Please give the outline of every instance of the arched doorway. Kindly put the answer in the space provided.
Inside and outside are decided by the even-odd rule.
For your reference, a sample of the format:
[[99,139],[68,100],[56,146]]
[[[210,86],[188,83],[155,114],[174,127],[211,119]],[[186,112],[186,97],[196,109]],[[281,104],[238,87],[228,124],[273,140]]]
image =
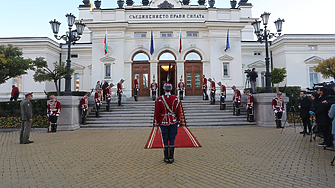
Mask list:
[[184,65],[185,79],[186,84],[185,82],[186,87],[185,91],[185,95],[189,96],[196,95],[202,95],[202,76],[203,72],[202,67],[202,58],[200,54],[198,52],[194,51],[190,51],[184,56],[185,61]]
[[[158,79],[159,95],[164,95],[163,86],[168,81],[173,85],[173,89],[171,92],[171,94],[175,95],[177,94],[176,89],[177,84],[176,71],[176,64],[175,59],[176,61],[176,56],[170,51],[164,51],[160,53],[158,57],[159,62],[158,67]],[[170,77],[167,76],[170,75]]]
[[145,52],[140,51],[133,56],[132,61],[133,61],[132,68],[132,95],[134,95],[134,79],[137,77],[135,76],[139,76],[139,88],[138,96],[150,96],[150,65],[149,61],[150,59],[149,55]]

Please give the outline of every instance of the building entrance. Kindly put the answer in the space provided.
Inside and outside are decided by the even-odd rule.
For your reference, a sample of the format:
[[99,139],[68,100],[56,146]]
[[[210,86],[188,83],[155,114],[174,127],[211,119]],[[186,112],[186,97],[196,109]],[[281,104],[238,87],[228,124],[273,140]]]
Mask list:
[[149,86],[150,82],[150,65],[148,62],[144,62],[142,63],[133,63],[132,68],[132,95],[134,95],[134,80],[138,74],[139,77],[139,89],[138,96],[150,96],[150,90]]
[[169,68],[170,65],[170,82],[173,86],[173,91],[172,89],[171,94],[175,95],[177,94],[176,89],[177,85],[176,70],[176,65],[175,61],[160,61],[158,65],[158,80],[159,96],[164,94],[164,92],[163,87],[165,83],[167,83]]
[[185,95],[187,96],[198,95],[202,95],[202,80],[201,78],[203,70],[202,69],[202,62],[200,61],[186,61],[184,65],[186,86],[185,91],[186,89]]

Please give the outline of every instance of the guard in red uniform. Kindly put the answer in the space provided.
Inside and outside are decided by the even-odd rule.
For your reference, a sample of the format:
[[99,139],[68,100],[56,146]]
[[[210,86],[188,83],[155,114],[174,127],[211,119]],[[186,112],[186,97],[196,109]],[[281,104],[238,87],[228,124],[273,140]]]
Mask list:
[[125,82],[124,81],[122,78],[118,84],[117,83],[117,88],[118,102],[118,106],[121,106],[122,95],[123,91],[122,92],[123,86],[121,85]]
[[137,95],[139,90],[139,75],[136,75],[136,78],[134,80],[134,100],[137,101],[138,101]]
[[82,99],[81,98],[80,104],[82,111],[81,120],[82,118],[82,124],[85,125],[86,125],[86,119],[88,107],[88,98],[90,94],[91,93],[86,93]]
[[220,87],[221,94],[220,97],[220,110],[225,110],[226,108],[225,100],[226,96],[226,88],[219,80],[218,84]]
[[247,121],[252,122],[254,121],[254,97],[250,92],[250,90],[248,90],[246,91],[247,97],[247,106],[246,104],[247,112]]
[[279,128],[283,128],[282,125],[281,120],[283,113],[285,113],[284,101],[281,97],[282,93],[280,92],[278,92],[276,97],[274,99],[273,97],[272,103],[272,107],[275,114],[276,127]]
[[106,109],[109,113],[110,111],[110,104],[112,92],[112,87],[115,85],[112,83],[105,89],[106,97],[107,104]]
[[[50,100],[47,107],[47,115],[48,117],[50,122],[51,130],[50,132],[56,132],[57,128],[57,119],[60,113],[61,109],[61,105],[59,101],[57,101],[55,96],[53,95],[51,95],[50,98]],[[48,130],[50,130],[49,128],[48,126]]]
[[99,118],[100,116],[99,114],[100,108],[102,104],[102,96],[103,98],[102,93],[102,89],[101,87],[95,92],[95,96],[96,112],[96,117]]
[[156,95],[158,87],[157,83],[155,82],[155,78],[153,78],[153,83],[151,83],[151,86],[152,98],[155,102],[156,99]]
[[19,96],[19,91],[18,87],[17,87],[14,85],[12,85],[12,89],[10,101],[15,100],[13,101],[17,101],[17,100]]
[[234,90],[234,94],[233,101],[234,108],[233,115],[234,113],[234,116],[236,111],[236,116],[239,116],[240,114],[240,108],[239,108],[241,101],[241,94],[239,90],[237,89],[235,85],[233,85],[232,88]]
[[172,85],[166,82],[163,87],[165,94],[157,99],[155,106],[155,116],[156,124],[160,126],[160,129],[162,134],[164,154],[164,162],[169,163],[174,163],[174,153],[175,139],[180,121],[181,115],[181,104],[177,97],[178,96],[171,95]]
[[178,84],[179,98],[181,100],[183,100],[183,97],[185,89],[185,85],[183,81],[182,80],[181,78],[180,81]]
[[210,77],[208,80],[210,84],[210,90],[211,88],[210,92],[211,91],[210,95],[211,99],[210,104],[213,105],[215,104],[215,96],[216,88],[215,83]]
[[202,87],[203,91],[203,100],[208,100],[207,89],[207,77],[206,79],[205,74],[203,74],[203,83]]

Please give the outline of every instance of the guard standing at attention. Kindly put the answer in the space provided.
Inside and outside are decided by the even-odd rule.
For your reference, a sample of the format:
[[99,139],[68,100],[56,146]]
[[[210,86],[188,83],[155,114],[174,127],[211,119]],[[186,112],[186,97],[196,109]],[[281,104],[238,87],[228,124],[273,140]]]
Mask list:
[[100,107],[102,104],[102,98],[103,100],[102,95],[102,89],[101,87],[95,92],[95,96],[96,112],[96,117],[98,118],[100,117],[99,113]]
[[223,85],[219,80],[218,84],[220,87],[221,94],[220,97],[220,110],[225,110],[226,108],[225,100],[226,96],[226,89],[225,85]]
[[139,90],[139,75],[136,75],[136,78],[134,80],[134,100],[137,101],[138,101],[137,95]]
[[107,104],[106,109],[109,113],[110,111],[110,104],[112,92],[112,87],[115,85],[112,83],[105,89],[106,94],[106,98]]
[[29,140],[30,134],[33,118],[33,114],[32,105],[30,101],[33,97],[32,92],[25,95],[25,99],[20,102],[21,114],[21,118],[22,124],[20,134],[20,144],[27,144],[35,142]]
[[123,91],[122,92],[123,86],[121,85],[125,82],[124,81],[122,78],[118,84],[117,83],[117,88],[118,102],[118,106],[121,106],[122,95]]
[[207,77],[206,79],[205,74],[203,74],[203,83],[202,87],[203,91],[203,100],[208,100],[207,89]]
[[50,98],[50,100],[47,107],[47,115],[49,119],[51,128],[51,131],[49,132],[56,132],[57,128],[57,120],[60,114],[61,108],[61,103],[58,101],[57,101],[55,96],[53,95],[51,95]]
[[236,116],[239,116],[240,114],[240,108],[239,108],[241,101],[241,94],[239,90],[237,89],[235,85],[233,85],[232,88],[234,91],[233,101],[234,109],[233,113],[235,116],[235,111],[237,111],[236,114]]
[[155,106],[155,116],[156,124],[159,125],[161,132],[163,141],[164,157],[164,162],[172,164],[174,161],[174,154],[175,138],[177,134],[178,126],[180,122],[181,118],[181,105],[179,100],[177,96],[171,95],[172,84],[166,83],[163,87],[165,94],[157,99]]
[[247,106],[246,104],[247,112],[247,121],[252,122],[254,121],[254,97],[250,92],[250,90],[248,90],[246,91],[247,97]]
[[210,104],[213,105],[215,104],[215,96],[216,88],[215,83],[210,77],[208,80],[210,84],[211,88],[211,92],[210,95],[211,99]]
[[82,99],[81,98],[80,105],[82,110],[82,114],[81,116],[82,120],[82,124],[85,125],[86,125],[86,119],[88,107],[88,98],[90,94],[91,93],[86,93]]
[[155,78],[153,78],[153,83],[151,83],[151,86],[152,98],[155,102],[156,99],[156,95],[158,87],[157,83],[155,82]]
[[278,90],[277,95],[274,99],[273,97],[272,103],[272,107],[275,114],[276,127],[279,128],[283,128],[282,125],[281,119],[283,114],[284,113],[285,113],[284,101],[281,97],[282,93],[279,91]]
[[182,80],[181,78],[180,81],[178,84],[179,98],[181,100],[183,100],[183,97],[185,89],[185,85],[183,81]]

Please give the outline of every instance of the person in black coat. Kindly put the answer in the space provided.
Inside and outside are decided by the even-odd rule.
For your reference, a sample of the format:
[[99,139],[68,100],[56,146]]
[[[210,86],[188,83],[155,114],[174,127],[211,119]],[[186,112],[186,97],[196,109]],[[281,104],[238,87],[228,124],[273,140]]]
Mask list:
[[[307,92],[305,91],[301,91],[300,94],[301,97],[298,108],[300,109],[300,116],[302,120],[304,128],[304,130],[299,134],[305,134],[310,135],[311,133],[311,128],[310,115],[309,111],[311,110],[311,105],[312,103],[311,99],[307,96]],[[307,131],[307,126],[308,128],[308,134]]]
[[104,84],[102,85],[103,95],[103,99],[105,102],[106,98],[106,90],[105,92],[106,89],[109,85],[107,81],[104,81]]

